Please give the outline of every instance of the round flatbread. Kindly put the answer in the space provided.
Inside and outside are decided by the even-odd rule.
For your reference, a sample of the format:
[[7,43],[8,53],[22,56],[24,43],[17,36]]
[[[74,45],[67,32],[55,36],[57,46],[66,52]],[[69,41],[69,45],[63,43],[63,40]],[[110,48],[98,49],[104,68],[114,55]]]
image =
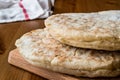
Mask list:
[[50,17],[45,20],[45,24],[48,29],[49,33],[57,40],[58,40],[63,43],[66,44],[77,47],[86,48],[102,50],[110,50],[108,51],[120,50],[120,11],[101,11],[103,12],[87,13],[71,13],[57,14]]
[[27,33],[22,36],[21,38],[16,41],[16,45],[19,51],[24,58],[30,63],[36,66],[42,67],[48,69],[58,72],[64,73],[77,76],[92,77],[111,77],[120,75],[120,52],[99,51],[95,50],[84,49],[72,47],[61,43],[53,39],[49,33],[45,30],[41,29],[39,29]]

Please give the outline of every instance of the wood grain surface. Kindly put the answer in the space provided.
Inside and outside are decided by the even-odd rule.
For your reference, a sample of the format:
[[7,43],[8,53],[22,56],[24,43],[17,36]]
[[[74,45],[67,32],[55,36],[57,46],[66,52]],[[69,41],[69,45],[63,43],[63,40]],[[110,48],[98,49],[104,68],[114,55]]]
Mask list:
[[[10,51],[15,48],[14,44],[16,39],[17,39],[25,33],[32,30],[40,28],[44,28],[44,20],[32,20],[34,21],[29,21],[17,22],[4,24],[0,24],[0,80],[47,80],[41,77],[28,72],[18,68],[10,65],[7,60],[8,60],[8,55],[9,51]],[[120,0],[56,0],[54,9],[54,14],[60,13],[77,12],[92,12],[104,10],[114,10],[112,9],[117,10],[115,9],[120,10]]]

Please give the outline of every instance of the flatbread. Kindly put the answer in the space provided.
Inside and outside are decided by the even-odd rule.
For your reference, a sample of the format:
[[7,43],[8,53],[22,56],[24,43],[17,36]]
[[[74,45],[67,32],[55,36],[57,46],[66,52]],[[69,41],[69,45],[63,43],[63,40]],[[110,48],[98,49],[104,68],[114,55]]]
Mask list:
[[105,11],[90,13],[69,13],[59,14],[53,15],[46,19],[45,22],[46,27],[51,35],[52,35],[54,39],[58,40],[62,43],[77,47],[84,48],[96,49],[101,50],[107,50],[109,51],[120,50],[120,10],[116,11],[112,10],[114,11]]
[[52,70],[53,71],[59,72],[63,73],[77,76],[90,77],[112,77],[120,75],[120,52],[118,51],[110,52],[112,51],[100,51],[87,49],[83,49],[70,46],[63,44],[56,40],[52,38],[50,34],[49,34],[47,30],[39,29],[27,33],[23,35],[20,39],[17,40],[15,44],[17,47],[21,55],[30,63],[36,66],[41,67]]

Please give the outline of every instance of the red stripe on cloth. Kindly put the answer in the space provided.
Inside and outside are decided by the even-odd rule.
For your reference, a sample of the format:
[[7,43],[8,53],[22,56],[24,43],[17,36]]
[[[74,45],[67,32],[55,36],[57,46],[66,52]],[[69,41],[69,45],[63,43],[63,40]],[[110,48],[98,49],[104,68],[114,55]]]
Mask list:
[[19,5],[21,7],[24,14],[26,20],[30,20],[29,16],[25,8],[21,2],[23,0],[20,0]]

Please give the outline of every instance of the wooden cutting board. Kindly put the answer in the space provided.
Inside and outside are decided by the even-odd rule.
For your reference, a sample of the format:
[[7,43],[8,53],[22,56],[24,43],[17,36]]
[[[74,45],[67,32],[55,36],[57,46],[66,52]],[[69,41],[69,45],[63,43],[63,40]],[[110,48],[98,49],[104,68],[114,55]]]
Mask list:
[[112,78],[84,78],[76,77],[68,75],[55,72],[49,70],[34,66],[30,64],[22,58],[22,57],[19,53],[17,49],[12,50],[9,54],[8,61],[8,62],[13,65],[28,71],[35,74],[43,77],[50,80],[120,80],[120,77]]

